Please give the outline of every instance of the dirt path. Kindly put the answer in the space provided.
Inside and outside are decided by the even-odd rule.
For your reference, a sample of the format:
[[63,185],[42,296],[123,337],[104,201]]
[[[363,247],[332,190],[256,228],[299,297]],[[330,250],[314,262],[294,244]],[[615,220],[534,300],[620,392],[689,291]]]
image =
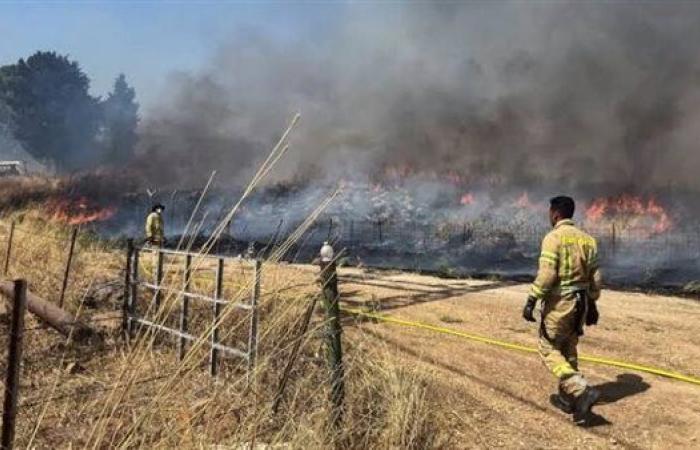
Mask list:
[[[592,427],[585,429],[574,427],[567,417],[549,407],[548,396],[555,388],[555,381],[544,368],[535,354],[520,353],[433,332],[383,323],[365,322],[358,329],[362,336],[382,342],[407,361],[432,367],[454,390],[454,398],[445,398],[445,406],[454,411],[456,423],[461,424],[455,432],[465,447],[590,448],[618,447],[639,448],[700,448],[700,387],[651,375],[586,363],[581,366],[588,379],[603,391],[603,403],[595,407],[597,417]],[[523,321],[520,314],[528,286],[508,283],[467,280],[448,280],[406,273],[372,272],[344,268],[340,270],[342,297],[347,306],[372,304],[383,312],[400,318],[419,321],[536,347],[536,327]],[[590,328],[579,346],[580,353],[657,366],[700,377],[700,303],[692,300],[605,290],[600,302],[601,320],[599,326]]]

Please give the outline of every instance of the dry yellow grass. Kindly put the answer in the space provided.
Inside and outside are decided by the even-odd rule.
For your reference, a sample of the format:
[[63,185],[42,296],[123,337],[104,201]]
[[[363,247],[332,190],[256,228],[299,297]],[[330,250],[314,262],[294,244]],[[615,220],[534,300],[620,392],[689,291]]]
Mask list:
[[[117,328],[105,327],[105,341],[91,346],[68,345],[63,337],[29,319],[17,445],[41,448],[209,448],[216,445],[226,448],[270,448],[328,448],[334,443],[345,448],[609,448],[697,448],[700,411],[696,387],[656,377],[586,363],[582,368],[591,381],[605,391],[606,402],[595,409],[613,423],[587,429],[578,428],[546,403],[555,383],[534,355],[515,353],[414,329],[345,319],[343,340],[347,378],[346,415],[341,430],[328,429],[328,372],[323,354],[323,314],[315,314],[278,416],[269,413],[277,382],[289,355],[300,317],[319,288],[315,281],[317,267],[268,263],[263,264],[260,335],[260,357],[254,385],[247,389],[244,369],[240,360],[225,360],[219,378],[209,378],[206,342],[211,323],[211,306],[193,307],[192,328],[204,341],[180,363],[173,337],[145,334],[127,344],[118,334],[120,298],[100,298],[91,304],[84,300],[91,287],[123,279],[124,251],[85,236],[80,241],[73,286],[67,299],[67,308],[95,326],[102,326],[101,318],[110,313]],[[527,288],[509,283],[468,280],[445,280],[417,274],[341,268],[341,293],[348,304],[380,305],[396,316],[535,346],[536,332],[518,314]],[[665,367],[698,376],[698,304],[690,300],[606,291],[601,301],[602,322],[582,340],[582,352]],[[37,211],[24,213],[21,227],[30,232],[16,235],[26,263],[11,266],[11,275],[27,277],[32,290],[51,301],[58,285],[46,274],[60,272],[67,243],[53,238],[68,236],[68,230],[45,220]],[[252,276],[248,268],[227,265],[226,298],[246,298]],[[245,313],[233,312],[222,323],[229,344],[244,343],[248,318]],[[214,271],[210,261],[198,261],[191,289],[204,293],[212,292]],[[173,321],[178,315],[178,298],[166,296],[160,320]],[[182,281],[182,263],[169,260],[166,271],[168,283],[178,287]],[[144,315],[153,297],[143,289],[139,298]],[[141,277],[152,277],[148,255],[141,266]],[[1,349],[6,350],[7,323],[1,320]],[[0,249],[6,236],[7,222],[0,222]]]
[[[323,356],[316,355],[322,347],[323,314],[315,314],[279,415],[271,417],[270,407],[280,374],[286,362],[301,315],[318,289],[313,268],[288,266],[271,261],[263,265],[259,359],[254,384],[248,389],[241,361],[229,360],[222,364],[221,376],[215,380],[207,374],[208,349],[206,343],[211,317],[208,304],[201,309],[193,308],[193,326],[204,339],[182,362],[177,360],[174,338],[145,332],[127,344],[114,327],[106,329],[104,342],[87,346],[67,343],[63,337],[29,318],[17,441],[19,447],[32,445],[39,448],[92,447],[202,448],[216,444],[236,448],[249,443],[281,445],[285,448],[327,448],[332,441],[349,448],[425,448],[446,445],[449,436],[439,404],[440,392],[447,388],[434,384],[429,370],[402,367],[393,360],[384,346],[378,345],[351,328],[344,338],[347,381],[347,402],[343,429],[328,430],[328,373]],[[27,278],[31,292],[55,302],[67,246],[68,229],[41,218],[38,211],[23,213],[16,232],[10,276]],[[65,307],[86,321],[112,314],[118,324],[120,299],[113,298],[86,305],[85,300],[95,287],[123,280],[124,251],[83,234],[79,243]],[[250,277],[244,269],[227,271],[226,297],[232,299],[247,296]],[[191,283],[193,291],[212,292],[214,272],[203,261]],[[167,295],[160,318],[165,322],[177,314],[177,297]],[[247,315],[238,313],[221,324],[228,331],[246,327]],[[175,287],[181,282],[181,264],[172,264],[166,272]],[[5,242],[9,222],[0,223],[0,242]],[[232,343],[245,337],[245,329],[227,336]],[[139,303],[150,305],[151,295],[142,290]],[[142,276],[148,276],[151,268],[145,263]],[[93,326],[104,328],[103,322],[93,322]],[[7,347],[5,331],[1,348]]]

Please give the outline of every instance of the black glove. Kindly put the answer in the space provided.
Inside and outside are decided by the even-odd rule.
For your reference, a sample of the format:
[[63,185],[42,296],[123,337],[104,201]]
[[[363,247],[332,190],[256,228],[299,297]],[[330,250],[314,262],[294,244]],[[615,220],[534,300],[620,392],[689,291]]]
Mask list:
[[596,301],[589,299],[587,313],[585,323],[587,326],[596,325],[598,322],[599,317],[599,313],[597,308]]
[[525,320],[529,322],[536,322],[534,315],[534,311],[537,301],[536,297],[529,296],[525,305],[522,315]]

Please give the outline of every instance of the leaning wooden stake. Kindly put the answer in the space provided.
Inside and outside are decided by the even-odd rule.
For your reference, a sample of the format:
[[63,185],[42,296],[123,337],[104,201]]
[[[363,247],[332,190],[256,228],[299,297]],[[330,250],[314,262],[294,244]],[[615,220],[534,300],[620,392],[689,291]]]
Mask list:
[[328,359],[330,370],[331,391],[330,396],[332,410],[330,420],[331,425],[335,428],[339,428],[342,422],[343,414],[344,388],[344,371],[342,359],[342,352],[341,339],[342,329],[340,315],[337,274],[335,260],[333,256],[333,251],[330,245],[324,244],[321,253],[321,269],[320,278],[322,289],[322,297],[327,318],[327,330],[326,334]]
[[15,426],[15,422],[19,393],[20,367],[21,367],[24,320],[26,308],[26,287],[27,285],[25,280],[15,280],[13,283],[13,304],[7,365],[7,369],[3,410],[3,416],[1,444],[3,450],[11,450],[14,444]]
[[318,296],[314,296],[302,320],[302,322],[295,340],[293,348],[282,376],[278,384],[278,387],[272,407],[273,414],[277,413],[280,405],[294,364],[298,356],[303,338],[307,331],[312,316],[318,300]]
[[67,289],[70,272],[74,252],[78,229],[74,227],[71,234],[71,239],[63,278],[62,285],[59,298],[59,307],[63,307],[66,290]]
[[12,246],[15,227],[15,222],[13,221],[11,222],[6,251],[4,265],[4,275],[7,276],[9,269],[9,265],[10,263]]

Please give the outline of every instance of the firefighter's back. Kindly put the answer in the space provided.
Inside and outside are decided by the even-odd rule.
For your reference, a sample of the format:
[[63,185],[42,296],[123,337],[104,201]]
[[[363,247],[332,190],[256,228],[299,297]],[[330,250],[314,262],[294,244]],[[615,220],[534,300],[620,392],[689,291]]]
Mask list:
[[576,290],[588,290],[592,269],[597,266],[597,244],[594,238],[579,228],[570,220],[564,220],[551,233],[558,245],[557,251],[559,263],[558,272],[560,289],[562,294],[566,294]]

